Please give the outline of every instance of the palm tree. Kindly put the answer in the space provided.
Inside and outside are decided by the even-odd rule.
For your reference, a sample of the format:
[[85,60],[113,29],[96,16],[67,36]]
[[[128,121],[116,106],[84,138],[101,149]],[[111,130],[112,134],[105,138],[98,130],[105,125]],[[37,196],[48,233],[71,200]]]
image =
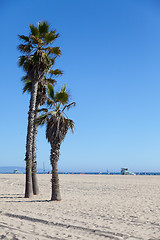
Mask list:
[[51,178],[52,186],[52,191],[51,200],[55,200],[60,201],[61,199],[60,191],[59,187],[58,168],[58,164],[59,154],[61,144],[65,137],[67,133],[69,128],[73,131],[74,131],[74,124],[73,120],[69,119],[64,112],[66,108],[68,110],[71,106],[75,106],[75,102],[69,103],[69,95],[66,91],[66,85],[64,85],[61,90],[60,92],[54,93],[54,90],[52,86],[49,86],[48,91],[49,98],[47,99],[47,103],[49,107],[49,111],[47,108],[43,108],[39,111],[44,112],[36,121],[38,125],[42,125],[46,124],[46,137],[51,145],[50,162],[52,166],[52,180]]
[[33,136],[35,116],[36,104],[38,86],[38,82],[43,81],[45,74],[55,74],[57,70],[52,70],[51,68],[55,61],[56,57],[61,55],[60,47],[51,47],[51,43],[59,36],[56,32],[56,30],[50,32],[49,26],[47,22],[39,22],[37,27],[33,25],[29,25],[30,29],[30,33],[29,36],[19,35],[20,40],[24,40],[24,44],[19,44],[18,48],[24,55],[20,56],[19,61],[19,66],[22,66],[28,78],[32,81],[31,94],[29,110],[28,115],[28,127],[27,131],[26,152],[25,160],[26,162],[26,178],[25,197],[28,198],[33,195],[32,180],[32,156]]

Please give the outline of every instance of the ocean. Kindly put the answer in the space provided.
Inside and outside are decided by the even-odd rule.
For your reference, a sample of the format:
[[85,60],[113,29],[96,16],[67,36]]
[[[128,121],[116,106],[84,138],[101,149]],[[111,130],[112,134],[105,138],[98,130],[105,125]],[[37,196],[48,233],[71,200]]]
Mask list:
[[[59,172],[59,174],[81,174],[98,175],[121,175],[121,172],[75,172],[71,171],[73,172]],[[11,166],[13,167],[0,167],[0,174],[14,174],[14,170],[17,169],[19,173],[21,173],[25,174],[25,168],[23,167]],[[137,175],[160,175],[160,172],[133,172]],[[45,171],[41,169],[38,169],[37,172],[39,174],[47,174],[52,172],[49,170],[45,170]]]

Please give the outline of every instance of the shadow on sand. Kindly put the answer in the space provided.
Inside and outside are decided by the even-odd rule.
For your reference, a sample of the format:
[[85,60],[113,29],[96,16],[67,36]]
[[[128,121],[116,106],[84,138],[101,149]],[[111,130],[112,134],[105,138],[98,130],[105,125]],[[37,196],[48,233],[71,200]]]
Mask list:
[[25,199],[21,201],[15,201],[9,200],[11,201],[7,200],[4,202],[25,202],[23,203],[28,202],[49,202],[52,200],[40,200],[36,199],[38,200],[31,198],[30,200],[26,200],[28,199],[23,196],[25,195],[19,194],[0,194],[0,199]]

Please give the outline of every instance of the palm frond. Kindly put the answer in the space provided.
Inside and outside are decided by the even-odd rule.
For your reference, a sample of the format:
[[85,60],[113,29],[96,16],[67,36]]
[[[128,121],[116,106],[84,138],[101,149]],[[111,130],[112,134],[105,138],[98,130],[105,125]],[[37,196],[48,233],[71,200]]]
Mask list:
[[38,110],[38,112],[42,112],[42,111],[47,113],[48,111],[48,109],[44,108],[42,108]]
[[51,58],[50,59],[52,63],[52,66],[55,62],[55,60],[57,57],[58,56]]
[[60,47],[48,47],[47,49],[49,54],[53,54],[57,56],[60,56],[61,54],[61,52]]
[[58,82],[54,79],[50,78],[46,78],[46,82],[47,82],[53,85],[54,84]]
[[66,109],[68,110],[72,107],[76,106],[76,104],[77,103],[73,102],[69,104],[64,106],[64,109],[63,107],[62,112]]
[[42,115],[38,118],[35,120],[35,124],[39,125],[37,126],[42,126],[46,123],[48,118],[48,114],[43,114],[45,115]]
[[39,37],[39,29],[35,26],[32,24],[29,25],[31,32],[31,34],[35,36],[35,37]]
[[30,53],[32,50],[32,45],[30,43],[28,44],[24,45],[26,44],[21,44],[18,46],[18,50],[20,50],[22,52],[26,53]]
[[25,82],[28,78],[28,75],[26,75],[22,77],[21,80],[22,81],[25,83]]
[[69,127],[71,130],[73,134],[75,129],[75,124],[73,120],[69,119],[66,119]]
[[66,90],[67,85],[65,84],[64,83],[61,89],[61,92],[65,92]]
[[59,34],[56,34],[56,31],[52,31],[50,32],[45,34],[44,36],[44,40],[47,44],[52,43],[57,37],[58,39]]
[[53,116],[53,115],[56,116],[58,115],[58,110],[52,110],[54,111],[50,111],[48,114],[48,115]]
[[29,68],[30,65],[26,60],[23,64],[23,68],[25,72],[27,72]]
[[42,36],[47,33],[48,33],[49,29],[49,24],[45,21],[41,22],[38,23],[39,32]]
[[32,81],[26,76],[27,77],[24,81],[25,84],[29,83],[32,84]]
[[49,74],[57,76],[58,75],[62,75],[64,73],[60,70],[58,69],[52,70],[52,68],[49,72]]
[[54,89],[52,85],[51,84],[47,84],[47,91],[49,98],[52,98],[50,99],[54,100]]
[[27,82],[23,88],[23,93],[25,93],[27,91],[29,94],[31,92],[32,86],[32,82],[30,81],[31,82]]
[[53,107],[55,105],[55,101],[51,100],[52,99],[47,98],[47,104],[49,107]]
[[20,56],[18,61],[18,65],[20,66],[24,66],[23,65],[26,60],[26,56],[22,55],[24,56]]
[[18,36],[20,40],[24,40],[25,42],[29,42],[29,37],[22,35],[18,35]]
[[32,40],[33,44],[38,44],[39,43],[39,39],[33,35],[30,35],[30,39]]

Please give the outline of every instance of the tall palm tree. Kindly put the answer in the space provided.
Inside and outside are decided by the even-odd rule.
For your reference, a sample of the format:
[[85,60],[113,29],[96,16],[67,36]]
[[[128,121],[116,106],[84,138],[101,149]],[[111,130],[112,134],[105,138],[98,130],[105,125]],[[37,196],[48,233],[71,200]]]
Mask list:
[[51,43],[59,36],[56,32],[56,30],[50,32],[49,26],[47,22],[39,22],[37,27],[33,25],[29,25],[30,29],[30,33],[29,36],[19,35],[20,40],[24,41],[24,44],[19,44],[18,48],[23,54],[19,59],[19,66],[22,66],[28,77],[32,82],[31,94],[29,110],[28,115],[28,127],[27,131],[26,152],[25,160],[26,162],[26,176],[25,197],[28,198],[33,195],[32,180],[32,155],[33,135],[35,115],[36,103],[38,86],[38,82],[42,81],[44,77],[45,73],[55,74],[56,70],[52,70],[51,68],[55,61],[56,57],[61,55],[60,47],[51,47]]
[[51,178],[52,185],[52,189],[51,200],[57,200],[57,201],[61,200],[60,190],[59,187],[58,166],[59,153],[61,144],[65,137],[67,133],[69,128],[73,131],[74,129],[74,124],[73,120],[69,119],[64,112],[65,110],[70,108],[71,106],[75,106],[75,102],[69,103],[69,96],[66,91],[66,85],[64,85],[61,90],[60,92],[54,93],[54,90],[52,86],[49,86],[48,91],[49,98],[47,99],[47,103],[50,109],[44,108],[39,111],[44,112],[36,121],[38,125],[42,125],[46,124],[46,137],[51,145],[50,162],[52,166],[52,180]]

